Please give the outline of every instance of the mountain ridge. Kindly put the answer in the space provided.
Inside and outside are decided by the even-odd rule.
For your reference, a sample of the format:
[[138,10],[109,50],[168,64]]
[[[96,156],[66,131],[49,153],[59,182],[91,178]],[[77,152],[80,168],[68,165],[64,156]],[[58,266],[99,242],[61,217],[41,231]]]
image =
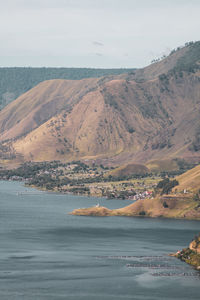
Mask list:
[[[60,80],[52,80],[43,82],[5,107],[0,113],[0,143],[5,147],[9,144],[15,156],[20,155],[24,161],[30,160],[37,161],[58,159],[67,161],[75,159],[90,160],[99,160],[104,164],[122,165],[128,163],[140,163],[144,164],[156,160],[182,158],[188,160],[200,160],[200,124],[199,120],[200,112],[200,71],[199,67],[200,55],[200,43],[197,42],[174,52],[168,57],[141,70],[137,70],[131,74],[89,79],[83,79],[78,81]],[[197,61],[191,59],[191,51]]]
[[103,76],[110,76],[125,73],[136,69],[130,68],[132,69],[109,69],[87,68],[64,68],[40,67],[0,67],[0,109],[2,109],[7,105],[32,88],[41,82],[48,80],[56,79],[79,80],[86,78],[99,78]]

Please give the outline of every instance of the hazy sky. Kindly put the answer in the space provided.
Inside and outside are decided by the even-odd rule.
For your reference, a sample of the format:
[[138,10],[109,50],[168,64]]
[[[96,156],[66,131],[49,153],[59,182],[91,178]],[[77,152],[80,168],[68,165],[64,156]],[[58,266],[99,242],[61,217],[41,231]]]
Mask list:
[[103,68],[130,67],[141,67],[147,65],[155,58],[167,53],[174,48],[192,40],[199,40],[200,18],[200,0],[194,0],[4,0],[0,0],[0,37],[1,41],[0,54],[0,66],[52,66],[75,67],[99,67]]

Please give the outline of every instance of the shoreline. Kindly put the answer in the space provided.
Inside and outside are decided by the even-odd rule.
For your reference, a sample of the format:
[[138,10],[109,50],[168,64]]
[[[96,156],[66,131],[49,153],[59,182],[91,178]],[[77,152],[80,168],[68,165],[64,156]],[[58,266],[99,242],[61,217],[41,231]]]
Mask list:
[[40,187],[35,185],[31,185],[27,184],[25,180],[21,180],[7,179],[9,180],[4,179],[0,179],[0,181],[11,182],[18,182],[23,183],[24,186],[28,188],[33,188],[39,191],[43,191],[44,192],[65,195],[67,194],[75,196],[86,197],[91,198],[91,197],[103,199],[112,200],[129,201],[133,203],[137,200],[134,200],[127,198],[124,199],[116,197],[111,198],[104,196],[104,197],[98,194],[89,194],[79,193],[75,193],[68,191],[61,191],[52,189],[48,189],[44,187]]
[[189,247],[185,248],[180,251],[178,251],[174,254],[171,255],[192,266],[197,270],[200,271],[200,232],[198,236],[197,236],[190,242]]
[[[160,208],[159,206],[160,211],[154,214],[154,209],[158,209],[154,204],[158,203],[160,206],[160,199],[158,198],[149,199],[149,198],[137,200],[124,199],[114,198],[110,198],[102,197],[98,195],[89,195],[73,193],[66,191],[66,192],[55,190],[51,190],[44,188],[38,187],[34,185],[30,185],[25,182],[27,181],[19,180],[6,180],[2,180],[3,181],[7,181],[18,182],[22,183],[25,187],[29,188],[33,188],[39,191],[49,193],[63,195],[69,195],[83,197],[89,197],[87,198],[93,197],[98,199],[130,201],[131,203],[127,206],[122,207],[124,208],[119,208],[112,210],[102,206],[96,207],[92,207],[81,209],[74,209],[70,214],[74,215],[83,216],[116,216],[152,218],[174,219],[181,220],[189,220],[200,221],[200,215],[197,216],[181,215],[181,211],[176,210],[176,212],[170,215],[170,209],[168,208],[163,210],[162,204]],[[145,207],[146,204],[151,204],[152,202],[152,208],[150,212]],[[172,200],[169,195],[169,199],[166,201],[171,201],[177,198],[174,197]],[[135,208],[137,209],[132,209],[133,206],[139,206]],[[131,209],[129,212],[129,206]],[[190,206],[192,209],[194,208]]]
[[170,254],[170,256],[176,257],[178,259],[190,265],[196,269],[196,270],[200,272],[200,254],[198,254],[194,251],[189,248],[185,248],[181,251],[179,251],[173,255],[174,254]]

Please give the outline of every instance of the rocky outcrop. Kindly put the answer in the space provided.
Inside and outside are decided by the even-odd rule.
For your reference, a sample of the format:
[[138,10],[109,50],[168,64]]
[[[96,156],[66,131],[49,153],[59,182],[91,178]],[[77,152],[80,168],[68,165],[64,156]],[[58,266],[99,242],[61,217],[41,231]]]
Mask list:
[[200,270],[200,235],[194,239],[190,244],[188,248],[184,248],[182,251],[178,251],[174,256],[183,261],[191,265],[197,269],[198,270]]
[[200,254],[200,237],[196,237],[198,238],[194,238],[196,239],[192,241],[189,246],[189,249],[197,253],[198,254]]

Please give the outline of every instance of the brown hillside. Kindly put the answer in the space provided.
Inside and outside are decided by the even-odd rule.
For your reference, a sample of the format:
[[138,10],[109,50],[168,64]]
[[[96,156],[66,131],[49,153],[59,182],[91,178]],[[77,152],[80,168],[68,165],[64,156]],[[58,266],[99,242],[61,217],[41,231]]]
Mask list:
[[[78,81],[54,80],[43,82],[13,102],[0,112],[0,136],[4,149],[9,145],[10,157],[19,156],[26,160],[36,161],[58,159],[64,160],[81,159],[88,159],[97,160],[104,164],[116,165],[145,164],[155,162],[162,167],[177,157],[188,159],[200,159],[200,146],[199,142],[200,128],[200,111],[199,107],[200,83],[200,72],[196,69],[189,71],[187,64],[180,72],[180,63],[175,71],[158,76],[161,72],[173,69],[182,56],[186,62],[184,54],[189,61],[194,58],[194,49],[188,46],[174,53],[162,61],[145,68],[145,79],[139,81],[131,77],[116,76],[97,79],[86,79]],[[167,169],[174,169],[173,164]],[[193,50],[192,55],[186,54]],[[0,147],[0,156],[3,156]],[[10,138],[10,142],[4,142]]]
[[[176,196],[172,197],[168,196],[164,196],[159,198],[139,200],[130,205],[123,208],[111,210],[104,208],[98,207],[97,209],[96,207],[80,209],[75,209],[71,214],[78,215],[104,216],[139,216],[154,217],[177,218],[196,219],[200,220],[200,209],[197,203],[189,198],[182,196]],[[162,203],[166,202],[168,206],[166,209]]]
[[146,67],[141,69],[137,69],[129,74],[124,74],[120,75],[120,77],[125,79],[130,79],[138,81],[151,80],[156,78],[160,75],[166,73],[172,69],[173,69],[179,59],[185,55],[189,51],[189,47],[184,47],[180,49],[178,50],[180,51],[175,51],[174,53],[159,61],[153,63]]
[[145,174],[149,172],[149,170],[146,166],[137,164],[127,164],[129,165],[122,166],[115,169],[109,172],[107,172],[105,176],[108,177],[110,175],[114,177],[118,177],[131,176],[133,174],[139,174],[137,175]]
[[[191,156],[195,155],[189,150],[197,125],[196,121],[199,117],[199,110],[196,109],[199,100],[198,96],[200,89],[200,85],[197,83],[198,75],[190,75],[189,79],[185,74],[185,77],[181,78],[178,85],[176,79],[172,78],[168,85],[169,92],[164,90],[160,101],[160,91],[163,83],[158,80],[138,84],[133,81],[128,83],[123,80],[112,80],[96,88],[92,91],[86,93],[78,103],[74,103],[70,111],[63,110],[62,113],[56,115],[40,126],[33,124],[34,118],[28,118],[29,125],[37,127],[25,137],[18,139],[13,145],[17,152],[21,153],[27,159],[31,158],[35,160],[44,159],[43,152],[48,159],[52,159],[53,157],[69,159],[73,157],[82,158],[113,158],[114,164],[120,164],[130,162],[146,162],[147,160],[168,158],[171,157]],[[9,134],[16,135],[19,124],[9,129]],[[29,127],[22,126],[19,130],[24,130]],[[8,131],[1,136],[8,137]],[[22,122],[27,122],[27,117]],[[68,141],[63,143],[64,138]],[[190,88],[188,86],[189,80]]]
[[181,175],[176,178],[178,180],[179,184],[175,189],[179,192],[184,191],[182,190],[186,190],[189,192],[196,192],[200,190],[200,165],[198,165],[198,166],[188,171]]
[[16,138],[29,132],[36,128],[55,115],[64,110],[69,112],[73,104],[80,101],[84,94],[85,94],[95,87],[97,79],[85,79],[80,81],[70,80],[51,80],[40,83],[35,87],[24,94],[4,108],[0,113],[0,140],[4,140],[12,138]]

